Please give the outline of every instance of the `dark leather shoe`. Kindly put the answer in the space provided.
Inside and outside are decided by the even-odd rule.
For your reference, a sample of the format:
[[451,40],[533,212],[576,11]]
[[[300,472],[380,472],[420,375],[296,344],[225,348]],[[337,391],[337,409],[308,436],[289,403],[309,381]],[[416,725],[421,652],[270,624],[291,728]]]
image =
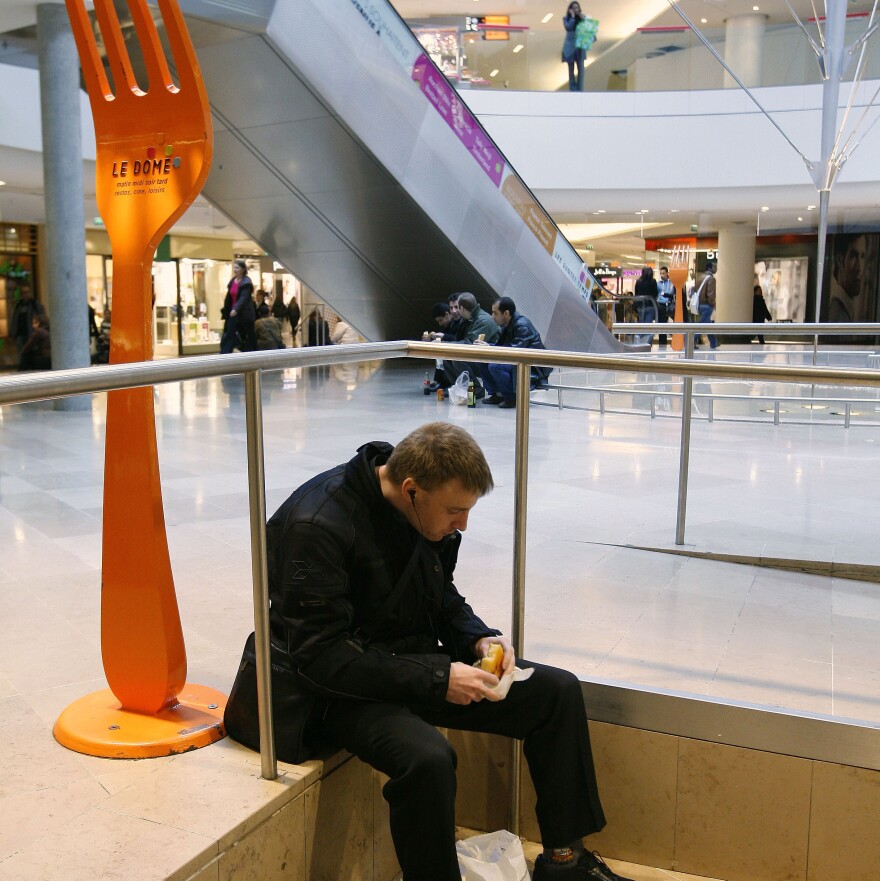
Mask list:
[[505,399],[498,405],[500,409],[511,409],[516,407],[516,399]]
[[535,862],[535,869],[531,881],[631,881],[612,871],[597,853],[584,852],[575,864],[567,863],[554,863],[539,855]]
[[493,405],[497,405],[501,404],[504,400],[504,398],[496,394],[491,395],[483,399],[483,404]]

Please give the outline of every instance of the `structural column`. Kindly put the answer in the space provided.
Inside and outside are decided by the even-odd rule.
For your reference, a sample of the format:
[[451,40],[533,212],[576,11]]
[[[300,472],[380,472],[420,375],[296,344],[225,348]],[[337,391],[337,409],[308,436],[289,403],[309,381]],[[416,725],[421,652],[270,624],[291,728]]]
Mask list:
[[[64,5],[44,3],[37,6],[37,28],[40,77],[43,162],[46,217],[46,253],[48,301],[51,324],[52,362],[54,369],[89,366],[88,311],[85,262],[85,229],[78,54]],[[89,409],[91,404],[89,396],[60,399],[56,404],[59,409],[72,410]]]
[[755,227],[748,224],[726,226],[719,230],[718,245],[718,268],[716,282],[716,312],[715,321],[720,322],[750,322],[752,315],[756,235]]
[[[763,85],[763,49],[764,35],[767,16],[757,13],[734,16],[725,21],[725,42],[724,59],[745,85],[750,87]],[[726,70],[724,76],[724,88],[736,87],[736,83]]]

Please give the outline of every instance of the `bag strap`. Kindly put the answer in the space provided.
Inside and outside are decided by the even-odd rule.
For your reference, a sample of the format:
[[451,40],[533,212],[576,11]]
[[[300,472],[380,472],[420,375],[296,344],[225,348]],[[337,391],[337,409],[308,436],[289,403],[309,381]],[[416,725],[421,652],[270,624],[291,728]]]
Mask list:
[[419,536],[408,562],[403,572],[394,587],[386,596],[378,611],[372,616],[370,621],[366,622],[352,634],[352,641],[363,649],[372,638],[375,631],[378,627],[387,617],[392,607],[400,597],[408,584],[419,559],[421,549],[424,539]]

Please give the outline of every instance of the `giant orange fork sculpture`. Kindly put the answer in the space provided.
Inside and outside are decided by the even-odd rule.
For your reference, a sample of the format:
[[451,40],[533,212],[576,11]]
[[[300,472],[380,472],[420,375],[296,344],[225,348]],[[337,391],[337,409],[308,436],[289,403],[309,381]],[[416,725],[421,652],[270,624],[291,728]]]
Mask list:
[[[55,722],[55,737],[70,749],[95,755],[126,758],[166,755],[202,746],[221,738],[224,695],[211,689],[186,684],[186,657],[171,569],[160,486],[152,386],[109,393],[106,424],[101,631],[103,664],[110,689],[91,694],[70,705]],[[198,194],[209,172],[213,137],[207,97],[194,50],[176,0],[158,0],[179,80],[175,86],[146,0],[128,0],[145,62],[150,87],[144,92],[135,79],[112,0],[93,0],[114,85],[111,91],[83,0],[65,0],[79,53],[94,118],[97,144],[96,185],[98,206],[112,243],[114,278],[111,347],[111,364],[152,359],[151,265],[157,244]]]

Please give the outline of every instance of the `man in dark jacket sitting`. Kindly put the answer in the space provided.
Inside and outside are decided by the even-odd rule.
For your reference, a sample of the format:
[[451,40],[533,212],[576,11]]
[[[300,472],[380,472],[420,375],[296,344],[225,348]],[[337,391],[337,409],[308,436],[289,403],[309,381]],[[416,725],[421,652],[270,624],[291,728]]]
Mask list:
[[[530,320],[516,311],[516,305],[510,297],[500,297],[492,304],[492,316],[496,324],[501,328],[501,332],[494,345],[504,346],[545,349],[540,334]],[[513,364],[482,364],[482,379],[488,396],[483,400],[483,404],[497,404],[499,409],[516,408],[516,368]],[[532,366],[531,371],[531,388],[543,385],[553,368]]]
[[[537,817],[546,849],[535,866],[538,881],[620,881],[619,877],[582,846],[582,837],[600,830],[606,824],[599,799],[580,682],[569,672],[515,658],[510,641],[475,615],[452,581],[458,550],[472,508],[494,485],[483,451],[466,431],[448,423],[434,422],[415,430],[395,447],[378,441],[363,445],[349,462],[317,476],[295,491],[268,522],[267,541],[272,640],[316,699],[309,717],[312,744],[344,748],[389,777],[382,792],[389,805],[392,837],[404,878],[422,881],[460,881],[455,845],[456,753],[436,726],[521,738],[537,794]],[[535,668],[530,679],[514,682],[503,700],[495,691],[500,679],[475,665],[497,643],[503,648],[502,676],[521,666]]]
[[[472,344],[480,342],[494,343],[499,334],[499,329],[488,313],[480,307],[474,295],[469,292],[461,292],[458,297],[458,304],[461,316],[461,324],[454,331],[458,338],[455,341],[465,344]],[[482,371],[481,364],[444,359],[444,369],[447,385],[453,385],[458,377],[463,371],[467,371],[471,379],[475,381],[477,398],[482,398],[485,393],[480,382]]]

